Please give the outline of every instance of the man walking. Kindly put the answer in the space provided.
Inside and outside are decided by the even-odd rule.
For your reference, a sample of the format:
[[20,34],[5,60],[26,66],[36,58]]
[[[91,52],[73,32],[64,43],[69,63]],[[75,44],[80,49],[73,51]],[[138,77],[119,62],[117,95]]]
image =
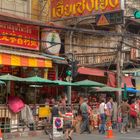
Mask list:
[[82,121],[81,132],[81,134],[85,132],[91,133],[89,127],[89,110],[88,103],[87,105],[88,100],[89,99],[85,98],[83,103],[82,103],[80,107],[82,118],[83,123]]
[[122,117],[122,128],[121,133],[123,133],[123,134],[129,131],[128,128],[128,118],[130,110],[130,106],[127,102],[127,99],[124,99],[122,104],[120,106],[118,110],[121,111]]

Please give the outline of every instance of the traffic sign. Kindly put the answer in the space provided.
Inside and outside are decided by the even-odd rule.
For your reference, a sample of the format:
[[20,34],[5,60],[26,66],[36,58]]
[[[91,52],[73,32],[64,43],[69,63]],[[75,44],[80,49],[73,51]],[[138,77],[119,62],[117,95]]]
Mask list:
[[103,13],[99,18],[98,22],[97,23],[98,26],[107,25],[109,25],[109,23],[107,19]]
[[54,117],[53,120],[53,137],[62,137],[63,135],[63,118],[59,117]]
[[136,19],[140,19],[140,9],[139,11],[135,11],[134,16]]
[[124,15],[123,17],[124,13],[123,11],[117,11],[119,12],[105,13],[98,15],[96,15],[96,25],[99,26],[103,26],[117,24],[122,24],[124,20],[123,21],[124,17],[123,19]]
[[56,128],[60,128],[62,126],[62,122],[60,118],[56,118],[55,121],[55,126]]

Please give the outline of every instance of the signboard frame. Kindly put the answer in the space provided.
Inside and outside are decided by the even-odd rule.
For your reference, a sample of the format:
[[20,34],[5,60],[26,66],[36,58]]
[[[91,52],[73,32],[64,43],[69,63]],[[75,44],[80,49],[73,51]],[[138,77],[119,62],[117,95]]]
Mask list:
[[2,45],[10,47],[21,48],[31,50],[39,50],[39,44],[40,46],[39,39],[39,26],[24,24],[22,24],[11,22],[0,21],[0,45]]
[[[112,12],[96,15],[95,22],[96,20],[96,25],[99,26],[114,25],[119,24],[123,24],[124,20],[124,11],[123,10],[119,10],[121,11]],[[103,16],[104,18],[101,23],[100,21]]]
[[82,0],[51,0],[51,19],[52,21],[56,21],[63,18],[64,19],[76,17],[80,17],[100,14],[109,12],[113,12],[121,10],[124,10],[124,0],[106,0],[102,1],[96,0],[88,0],[90,1]]

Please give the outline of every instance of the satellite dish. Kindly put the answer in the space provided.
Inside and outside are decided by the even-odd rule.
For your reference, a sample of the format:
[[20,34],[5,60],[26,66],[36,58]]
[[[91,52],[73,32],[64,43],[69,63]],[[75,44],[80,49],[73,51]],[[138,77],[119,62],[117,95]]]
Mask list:
[[42,34],[42,38],[43,42],[42,45],[42,49],[43,49],[45,53],[54,54],[59,54],[59,53],[61,46],[61,40],[59,34],[56,32],[48,32],[50,33],[46,32],[43,32]]

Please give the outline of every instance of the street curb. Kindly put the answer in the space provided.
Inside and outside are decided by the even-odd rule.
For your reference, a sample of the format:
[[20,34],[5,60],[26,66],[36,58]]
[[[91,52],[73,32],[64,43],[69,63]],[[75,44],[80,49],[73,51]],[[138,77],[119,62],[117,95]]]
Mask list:
[[7,133],[3,134],[3,139],[5,140],[6,139],[10,139],[24,137],[22,138],[27,137],[33,137],[40,136],[45,134],[44,131],[30,131],[28,132],[19,132]]

